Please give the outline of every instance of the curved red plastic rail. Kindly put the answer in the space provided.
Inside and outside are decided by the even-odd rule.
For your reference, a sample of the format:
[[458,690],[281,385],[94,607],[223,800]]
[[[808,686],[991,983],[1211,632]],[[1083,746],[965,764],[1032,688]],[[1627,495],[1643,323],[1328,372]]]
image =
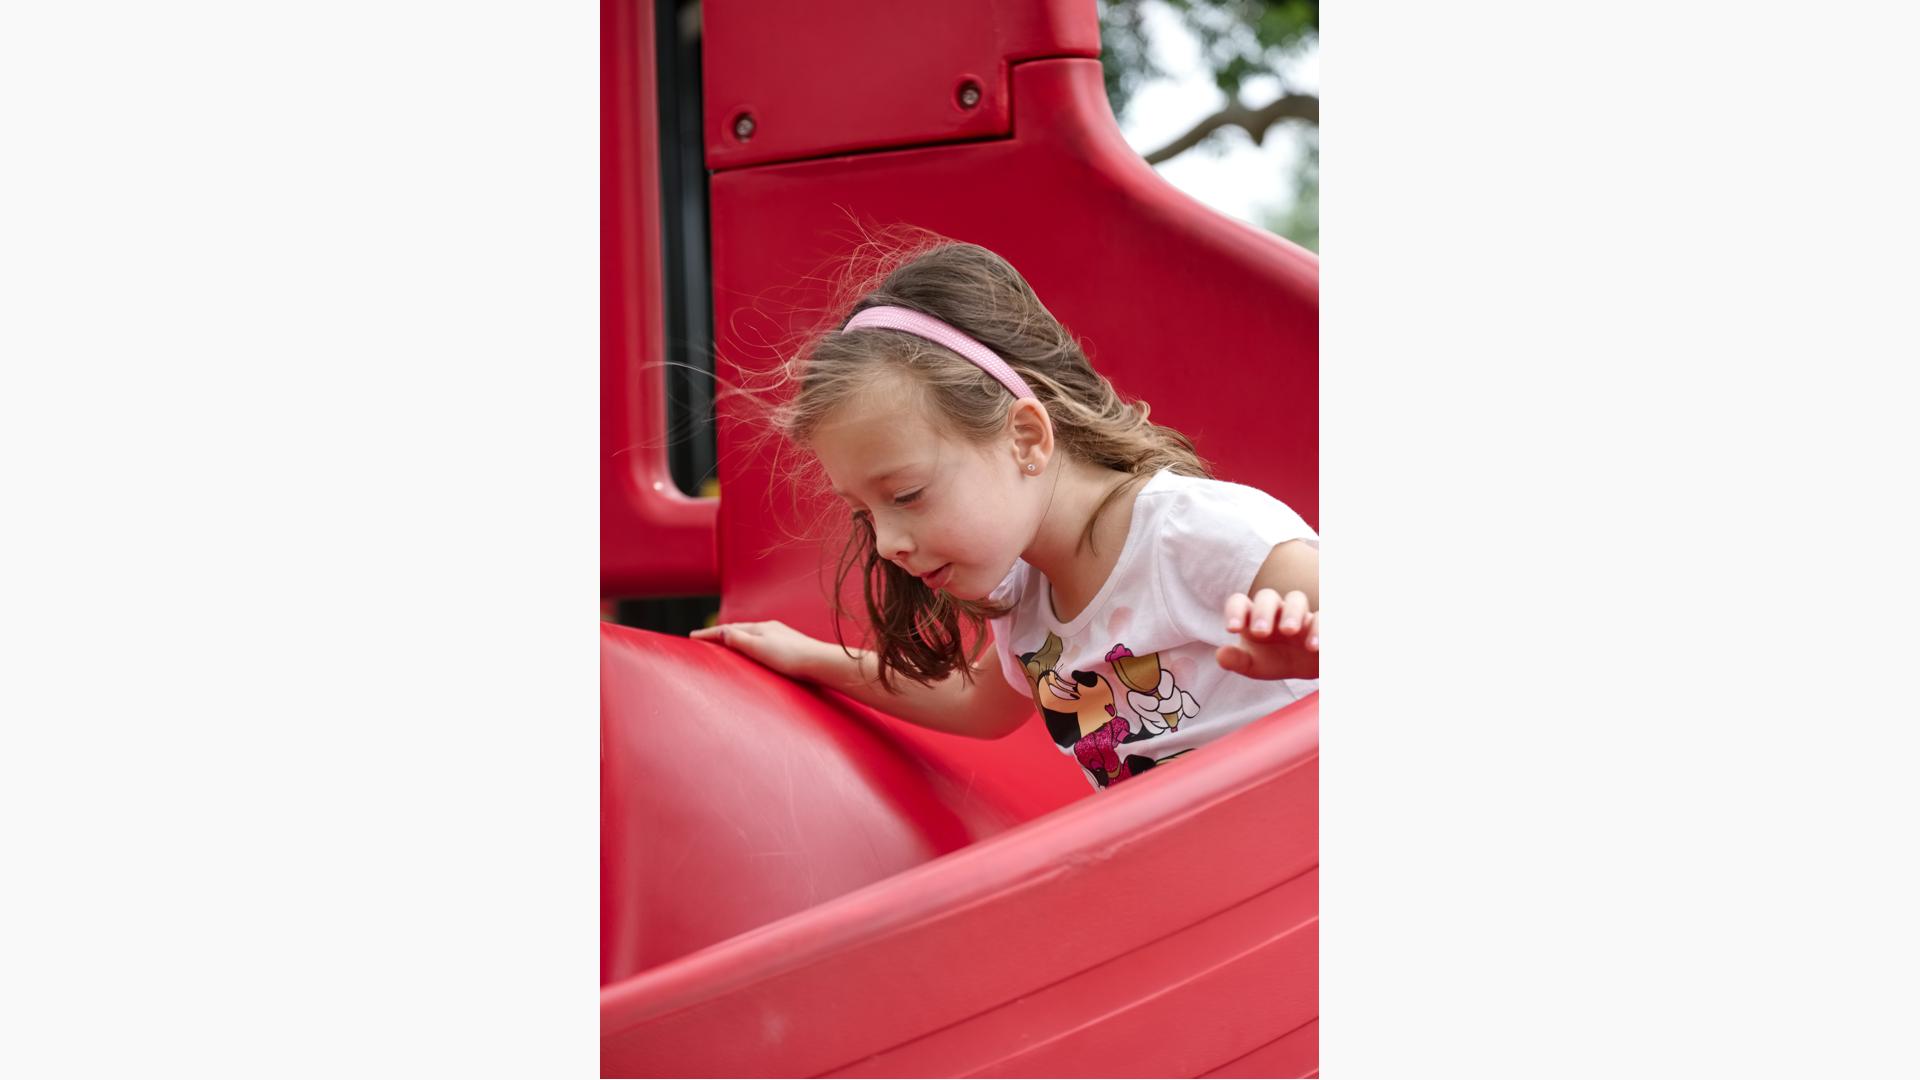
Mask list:
[[689,498],[678,490],[668,471],[664,375],[663,297],[657,123],[651,3],[609,0],[602,4],[602,179],[601,596],[712,595],[720,590],[715,538],[718,500]]

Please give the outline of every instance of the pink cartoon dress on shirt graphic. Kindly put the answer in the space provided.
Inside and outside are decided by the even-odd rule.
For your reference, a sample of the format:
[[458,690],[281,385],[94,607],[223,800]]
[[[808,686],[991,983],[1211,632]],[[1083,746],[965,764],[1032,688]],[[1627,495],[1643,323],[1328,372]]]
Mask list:
[[1075,759],[1095,789],[1105,788],[1170,760],[1316,690],[1314,680],[1254,680],[1225,671],[1216,663],[1215,650],[1237,637],[1225,630],[1223,608],[1228,597],[1249,587],[1274,545],[1292,540],[1319,543],[1312,529],[1293,510],[1257,489],[1162,471],[1151,478],[1136,496],[1125,545],[1101,592],[1072,620],[1057,620],[1044,576],[1018,561],[989,599],[1012,607],[992,623],[996,651],[1008,683],[1032,697],[1057,748]]

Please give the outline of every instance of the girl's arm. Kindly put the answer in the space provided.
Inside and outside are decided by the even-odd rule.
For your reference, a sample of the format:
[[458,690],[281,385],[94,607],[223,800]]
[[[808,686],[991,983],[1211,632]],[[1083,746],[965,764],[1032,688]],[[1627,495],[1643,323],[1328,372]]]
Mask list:
[[941,682],[925,686],[901,678],[892,692],[879,684],[877,655],[856,648],[850,657],[840,646],[805,635],[777,621],[726,624],[692,632],[691,638],[720,642],[785,675],[831,688],[898,718],[934,730],[980,738],[1000,738],[1017,729],[1033,712],[1032,700],[1008,685],[990,648],[973,668],[971,684],[964,681],[958,671]]

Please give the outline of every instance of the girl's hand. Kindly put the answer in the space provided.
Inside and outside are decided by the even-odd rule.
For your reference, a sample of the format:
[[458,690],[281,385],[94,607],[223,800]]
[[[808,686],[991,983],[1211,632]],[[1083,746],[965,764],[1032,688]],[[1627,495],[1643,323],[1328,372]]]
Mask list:
[[812,676],[813,662],[818,659],[821,642],[797,631],[778,621],[723,624],[693,631],[689,636],[693,639],[715,641],[745,655],[767,667],[791,678],[808,678]]
[[1301,591],[1288,592],[1284,598],[1273,589],[1261,589],[1251,598],[1238,592],[1227,601],[1224,612],[1227,631],[1240,634],[1241,642],[1219,647],[1216,658],[1223,669],[1254,678],[1269,679],[1289,678],[1309,679],[1318,678],[1319,642],[1319,612],[1308,610],[1308,597]]

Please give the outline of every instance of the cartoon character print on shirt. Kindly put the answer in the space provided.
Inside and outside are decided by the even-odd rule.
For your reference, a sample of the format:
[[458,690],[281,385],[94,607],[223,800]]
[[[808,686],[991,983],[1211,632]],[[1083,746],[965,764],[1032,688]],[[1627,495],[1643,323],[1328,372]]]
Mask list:
[[1128,702],[1150,732],[1158,734],[1177,729],[1181,719],[1196,716],[1200,707],[1192,695],[1176,685],[1171,671],[1162,668],[1158,653],[1136,656],[1123,644],[1118,644],[1106,654],[1106,660],[1129,691]]
[[[1160,679],[1157,655],[1137,659],[1121,645],[1107,655],[1110,665],[1117,659],[1133,660],[1124,673],[1115,668],[1142,719],[1138,730],[1117,712],[1114,689],[1105,677],[1096,672],[1074,670],[1064,679],[1057,668],[1064,644],[1050,631],[1040,649],[1022,654],[1020,658],[1051,737],[1062,749],[1068,748],[1101,789],[1155,766],[1156,760],[1136,753],[1121,757],[1118,747],[1172,730],[1182,716],[1195,715],[1198,707],[1190,695],[1173,688],[1170,703],[1165,692],[1153,697],[1132,689],[1134,684],[1172,687],[1170,676]],[[1157,710],[1150,721],[1140,709],[1141,701]],[[1153,673],[1153,683],[1147,683],[1149,663]]]

